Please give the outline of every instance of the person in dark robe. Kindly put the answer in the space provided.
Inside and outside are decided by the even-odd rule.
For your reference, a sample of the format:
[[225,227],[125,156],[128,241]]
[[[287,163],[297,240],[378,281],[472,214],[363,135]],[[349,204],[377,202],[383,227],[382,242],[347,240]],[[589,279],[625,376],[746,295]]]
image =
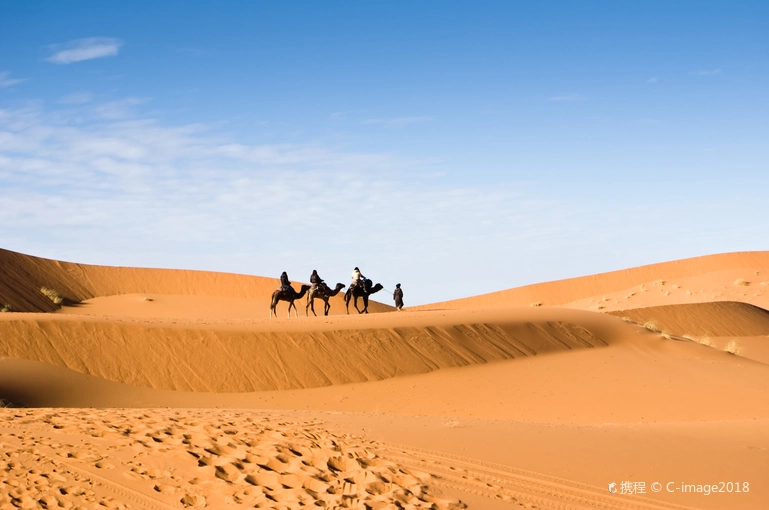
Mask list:
[[393,298],[395,302],[396,310],[401,311],[404,305],[403,300],[403,292],[401,288],[401,284],[398,283],[393,294]]
[[310,278],[310,282],[313,288],[315,288],[325,286],[324,280],[321,278],[317,272],[317,270],[313,270],[313,271]]
[[287,272],[283,271],[280,277],[281,287],[280,285],[279,290],[287,290],[291,288],[291,283],[288,278]]

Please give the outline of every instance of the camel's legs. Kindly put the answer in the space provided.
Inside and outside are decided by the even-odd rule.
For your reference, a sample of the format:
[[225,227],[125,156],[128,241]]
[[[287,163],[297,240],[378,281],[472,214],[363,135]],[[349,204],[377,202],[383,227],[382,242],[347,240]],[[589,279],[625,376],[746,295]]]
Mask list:
[[307,302],[305,308],[306,316],[310,316],[308,310],[312,309],[314,315],[315,315],[314,306],[314,295],[312,289],[310,289],[307,293]]
[[[311,311],[312,311],[314,316],[318,316],[317,315],[314,309],[314,298],[311,298],[308,303],[308,305],[307,305]],[[307,311],[307,307],[306,308],[306,313]],[[305,314],[308,315],[308,313]]]

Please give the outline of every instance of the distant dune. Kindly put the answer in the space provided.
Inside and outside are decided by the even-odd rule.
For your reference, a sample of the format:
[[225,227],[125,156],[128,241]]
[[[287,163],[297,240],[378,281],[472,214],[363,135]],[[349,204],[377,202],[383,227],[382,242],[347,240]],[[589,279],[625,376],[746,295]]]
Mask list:
[[[253,300],[255,308],[259,307],[259,317],[268,314],[270,296],[279,284],[279,279],[227,273],[186,270],[99,266],[51,260],[0,249],[0,267],[4,275],[0,282],[0,305],[6,304],[21,312],[52,312],[60,308],[39,291],[43,287],[55,290],[68,302],[80,302],[100,297],[142,293],[150,294],[242,298]],[[332,313],[343,313],[342,293],[334,298]],[[368,311],[375,313],[394,308],[373,301]],[[279,309],[282,314],[288,305],[281,302]],[[295,279],[294,288],[298,290],[301,280]],[[300,305],[304,313],[304,299]],[[323,302],[318,301],[321,312]]]
[[[769,252],[739,252],[704,256],[649,265],[605,273],[531,285],[465,298],[426,305],[416,308],[425,310],[485,307],[535,306],[560,306],[607,311],[614,305],[624,308],[679,302],[698,302],[714,300],[729,300],[750,302],[750,295],[757,293],[766,296],[769,287],[760,284],[769,282]],[[687,289],[684,284],[694,279],[692,289]],[[738,281],[744,282],[748,285],[734,284]],[[726,290],[725,295],[717,296]]]

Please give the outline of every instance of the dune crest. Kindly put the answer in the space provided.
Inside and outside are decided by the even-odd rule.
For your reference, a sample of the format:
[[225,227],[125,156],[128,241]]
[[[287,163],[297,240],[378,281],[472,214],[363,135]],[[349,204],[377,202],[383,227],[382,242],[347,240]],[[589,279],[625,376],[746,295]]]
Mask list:
[[769,336],[769,311],[745,303],[733,302],[714,302],[706,303],[667,305],[616,311],[610,314],[620,317],[626,317],[639,324],[653,323],[655,327],[661,331],[667,331],[680,336],[688,335],[701,336]]
[[[271,294],[279,284],[279,279],[228,273],[188,270],[101,266],[57,261],[0,249],[0,266],[4,275],[0,282],[0,306],[9,305],[17,312],[55,312],[60,307],[41,292],[41,288],[52,289],[68,302],[77,303],[99,297],[141,293],[151,294],[245,298],[254,300],[256,308],[262,306],[267,314]],[[344,305],[341,293],[333,298],[332,314],[344,313]],[[394,308],[371,300],[369,310],[373,313],[391,310]],[[281,303],[280,314],[285,313],[285,303]],[[304,300],[296,305],[304,309]],[[302,280],[296,280],[293,287],[297,287]]]
[[[211,320],[206,324],[171,320],[123,321],[55,314],[11,314],[0,319],[0,353],[10,357],[40,361],[72,369],[109,380],[160,389],[214,392],[240,392],[307,388],[379,380],[399,375],[418,374],[441,368],[464,366],[539,355],[551,352],[607,346],[607,342],[589,328],[596,322],[591,313],[575,311],[567,314],[545,310],[533,317],[522,315],[480,314],[415,315],[399,314],[378,320],[374,317],[343,317],[334,322],[330,319],[299,321],[295,319],[248,321],[233,324]],[[603,325],[616,321],[607,317]]]
[[[612,309],[624,309],[632,307],[657,305],[662,300],[667,300],[670,304],[682,302],[722,301],[726,300],[750,302],[755,293],[763,298],[753,304],[769,306],[769,284],[761,285],[769,282],[769,251],[755,252],[739,252],[711,255],[642,266],[616,271],[524,286],[481,295],[415,307],[424,310],[472,308],[476,307],[545,306],[562,306],[600,311]],[[683,282],[691,280],[691,288],[686,288]],[[646,301],[640,299],[649,296]]]

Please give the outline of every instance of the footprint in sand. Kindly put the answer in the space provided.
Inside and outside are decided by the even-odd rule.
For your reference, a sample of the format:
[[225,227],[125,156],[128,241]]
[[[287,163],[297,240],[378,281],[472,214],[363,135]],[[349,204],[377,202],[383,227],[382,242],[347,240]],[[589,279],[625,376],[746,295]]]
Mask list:
[[160,493],[165,494],[172,494],[178,490],[178,487],[172,485],[164,484],[158,484],[154,486],[154,490]]
[[188,493],[183,496],[179,501],[186,507],[202,507],[206,505],[206,500],[202,495],[196,494],[192,494]]

